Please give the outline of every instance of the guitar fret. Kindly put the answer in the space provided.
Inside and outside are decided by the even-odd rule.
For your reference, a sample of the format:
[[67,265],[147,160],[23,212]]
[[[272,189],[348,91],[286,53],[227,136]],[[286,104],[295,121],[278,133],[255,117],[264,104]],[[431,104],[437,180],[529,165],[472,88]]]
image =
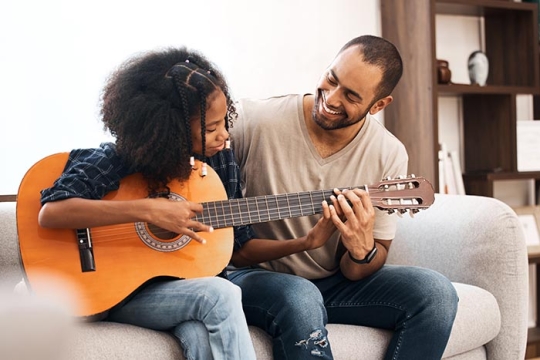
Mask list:
[[[258,206],[256,198],[246,198],[248,210],[250,214],[250,222],[252,223],[257,222],[257,221],[253,221],[251,215],[254,211],[254,216],[256,216],[258,217],[258,222],[262,222],[261,221]],[[253,207],[255,207],[255,210],[252,210]]]
[[242,215],[241,210],[239,206],[238,199],[234,199],[232,203],[235,210],[234,209],[233,215],[233,222],[234,226],[240,226],[238,225],[242,223]]
[[[214,209],[215,217],[216,217],[217,228],[220,228],[220,221],[219,223],[220,218],[217,211],[217,206],[215,202],[214,203]],[[216,226],[215,224],[214,224],[213,225],[215,228]]]
[[301,193],[299,193],[299,195],[301,214],[300,216],[311,215],[313,214],[312,209],[312,204],[310,200],[310,194],[305,192]]
[[[280,207],[283,208],[284,211],[290,208],[286,197],[284,200],[286,201],[283,201],[284,196],[283,195],[279,195],[275,197],[278,211],[278,215],[280,219],[282,218],[281,215],[280,210],[279,212]],[[289,211],[289,215],[290,217],[290,213]],[[282,204],[284,205],[281,205]]]
[[252,211],[250,205],[250,201],[248,198],[246,201],[246,207],[247,207],[250,220],[250,223],[253,223],[254,222],[251,216]]
[[201,222],[205,223],[209,222],[207,220],[208,207],[206,205],[203,209],[203,212],[201,214],[202,219]]
[[222,214],[224,218],[224,226],[228,226],[232,225],[228,223],[227,220],[228,220],[225,209],[224,204],[226,202],[222,201],[221,202],[220,201],[221,205]]
[[205,207],[207,206],[203,207],[203,211],[200,215],[200,219],[201,218],[199,221],[203,223],[205,223],[206,222],[205,217],[205,212],[207,207]]
[[286,196],[289,209],[290,216],[293,217],[295,217],[299,214],[297,213],[299,206],[300,208],[300,204],[297,205],[296,203],[297,197],[294,196],[294,194],[289,195],[291,196]]
[[264,221],[261,218],[261,213],[259,209],[258,200],[257,198],[253,199],[255,200],[256,209],[258,216],[259,223],[260,222]]
[[312,194],[312,192],[309,192],[310,204],[312,208],[312,212],[313,214],[317,213],[315,211],[314,202]]
[[302,203],[301,199],[300,198],[300,193],[297,193],[297,197],[300,209],[300,216],[303,216]]
[[234,224],[234,213],[232,207],[232,201],[230,201],[228,202],[229,206],[229,213],[230,219],[229,217],[230,225],[233,226]]
[[[277,205],[277,200],[276,196],[267,196],[268,209],[269,219],[271,220],[275,220],[280,219],[279,207]],[[277,217],[275,216],[276,212],[275,211],[273,212],[272,210],[277,210]],[[272,201],[273,201],[275,205],[272,205]]]
[[264,197],[264,201],[266,204],[266,211],[268,214],[268,221],[272,220],[272,216],[270,216],[270,205],[268,203],[268,196],[265,195]]

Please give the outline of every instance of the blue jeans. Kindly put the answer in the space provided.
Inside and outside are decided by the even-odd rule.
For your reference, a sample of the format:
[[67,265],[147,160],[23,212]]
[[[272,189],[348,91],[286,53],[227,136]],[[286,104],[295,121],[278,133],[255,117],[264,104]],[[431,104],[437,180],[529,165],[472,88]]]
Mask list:
[[[353,282],[347,279],[339,272],[327,278],[311,281],[294,275],[272,272],[258,268],[242,269],[230,272],[227,277],[242,289],[242,301],[248,324],[257,326],[269,333],[273,340],[274,359],[302,360],[307,359],[333,359],[331,347],[327,339],[326,323],[351,324],[393,330],[393,335],[385,356],[385,360],[395,359],[418,360],[436,360],[441,359],[449,337],[457,310],[458,298],[454,287],[447,278],[432,270],[416,267],[385,265],[382,269],[365,279]],[[362,349],[359,345],[359,360]]]
[[240,289],[223,278],[217,277],[183,280],[168,280],[160,281],[147,285],[126,302],[112,309],[109,313],[108,320],[116,322],[131,324],[151,329],[170,332],[178,339],[184,350],[184,356],[189,360],[221,360],[256,359],[254,350],[244,314],[242,310]]

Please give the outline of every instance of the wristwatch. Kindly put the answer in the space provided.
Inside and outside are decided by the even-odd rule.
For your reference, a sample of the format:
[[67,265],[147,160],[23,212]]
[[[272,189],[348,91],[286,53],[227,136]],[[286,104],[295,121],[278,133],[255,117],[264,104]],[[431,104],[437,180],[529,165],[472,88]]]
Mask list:
[[367,254],[365,258],[360,260],[353,257],[349,251],[348,252],[350,258],[354,263],[361,264],[370,263],[377,253],[377,247],[375,242],[372,250]]

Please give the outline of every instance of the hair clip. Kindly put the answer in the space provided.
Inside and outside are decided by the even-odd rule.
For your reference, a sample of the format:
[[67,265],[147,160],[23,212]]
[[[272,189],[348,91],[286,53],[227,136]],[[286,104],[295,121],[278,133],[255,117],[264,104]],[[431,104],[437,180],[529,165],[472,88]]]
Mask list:
[[193,170],[195,163],[194,156],[191,156],[190,159],[190,164]]
[[186,59],[185,61],[186,63],[190,63],[189,59]]
[[207,176],[207,164],[205,163],[202,164],[201,172],[201,176],[203,177]]
[[231,142],[228,138],[225,143],[225,149],[230,149],[231,147]]

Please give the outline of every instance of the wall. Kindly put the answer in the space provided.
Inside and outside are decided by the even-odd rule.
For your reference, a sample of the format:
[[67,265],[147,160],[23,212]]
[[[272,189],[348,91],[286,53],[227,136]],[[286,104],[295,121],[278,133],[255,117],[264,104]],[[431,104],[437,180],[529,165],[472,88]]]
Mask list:
[[218,64],[229,80],[234,97],[261,97],[296,92],[313,92],[319,77],[342,45],[349,39],[361,34],[381,35],[379,0],[337,0],[330,2],[323,0],[278,0],[268,1],[230,0],[155,0],[151,2],[136,0],[97,0],[85,3],[65,0],[21,0],[4,2],[0,16],[0,77],[2,81],[0,115],[1,124],[0,139],[0,194],[15,194],[21,179],[28,168],[44,156],[76,147],[92,147],[111,139],[100,129],[98,104],[100,91],[107,75],[121,62],[136,52],[167,46],[185,45],[202,51]]
[[[28,168],[44,156],[76,147],[92,147],[111,139],[100,129],[98,104],[100,91],[107,75],[121,62],[136,52],[168,46],[186,45],[201,50],[217,63],[228,79],[235,97],[262,97],[295,92],[312,92],[319,77],[340,47],[349,39],[360,34],[381,34],[379,0],[335,0],[331,3],[324,0],[276,0],[267,2],[243,0],[155,0],[151,3],[139,0],[96,0],[86,5],[66,0],[21,0],[6,2],[0,15],[0,77],[2,81],[0,115],[1,126],[0,137],[0,194],[15,194],[21,179]],[[469,53],[483,46],[479,20],[467,17],[458,18],[437,15],[437,58],[449,60],[454,82],[468,83],[466,63]],[[459,97],[442,97],[439,102],[439,137],[452,150],[461,150],[460,136],[462,125]],[[517,106],[523,120],[532,117],[532,100],[526,98]],[[503,200],[516,197],[504,195],[507,183],[500,185]]]

